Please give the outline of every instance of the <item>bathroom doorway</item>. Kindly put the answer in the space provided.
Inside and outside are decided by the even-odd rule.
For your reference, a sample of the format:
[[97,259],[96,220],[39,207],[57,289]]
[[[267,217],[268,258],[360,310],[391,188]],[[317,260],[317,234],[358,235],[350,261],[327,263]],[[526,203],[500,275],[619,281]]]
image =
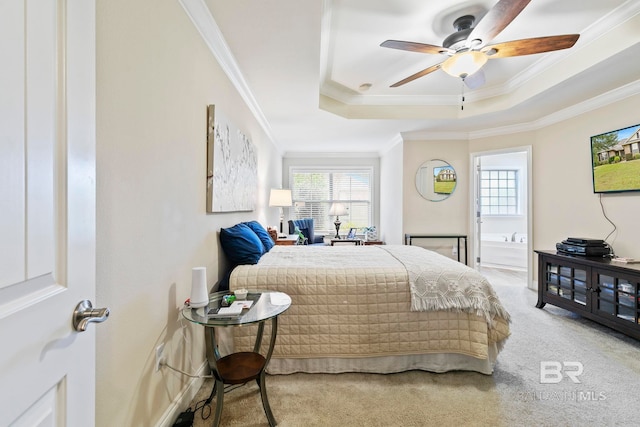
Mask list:
[[472,211],[470,216],[473,220],[472,253],[472,265],[479,270],[489,268],[507,270],[526,277],[529,288],[535,289],[532,282],[531,205],[531,146],[492,151],[471,153],[472,177]]

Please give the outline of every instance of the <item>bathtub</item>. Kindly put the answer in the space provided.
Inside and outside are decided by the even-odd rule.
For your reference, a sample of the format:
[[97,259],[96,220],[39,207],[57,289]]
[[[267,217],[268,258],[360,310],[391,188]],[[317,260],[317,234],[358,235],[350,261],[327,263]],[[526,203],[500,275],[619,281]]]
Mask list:
[[527,269],[527,235],[523,233],[516,233],[514,237],[512,233],[483,233],[481,236],[481,265],[510,268]]

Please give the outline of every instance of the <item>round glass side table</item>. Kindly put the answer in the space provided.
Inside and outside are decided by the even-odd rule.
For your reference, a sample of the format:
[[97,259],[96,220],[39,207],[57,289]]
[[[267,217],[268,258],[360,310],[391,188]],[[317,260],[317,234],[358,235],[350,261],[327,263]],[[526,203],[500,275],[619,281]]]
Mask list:
[[[207,313],[212,308],[218,308],[223,297],[231,293],[223,291],[210,294],[209,306],[201,308],[194,308],[186,307],[181,311],[184,318],[194,323],[204,326],[209,331],[213,353],[208,355],[208,360],[215,382],[212,392],[207,402],[210,402],[217,393],[216,408],[213,426],[219,426],[223,406],[224,390],[224,384],[243,384],[255,379],[259,387],[264,410],[270,426],[275,426],[276,422],[273,415],[268,401],[265,380],[266,369],[273,352],[277,334],[277,318],[291,306],[291,299],[286,293],[271,291],[250,291],[245,299],[254,301],[249,309],[244,309],[241,314],[224,318],[209,317]],[[216,328],[241,326],[251,324],[258,324],[258,329],[253,351],[249,352],[238,352],[221,357],[216,340]],[[271,334],[268,348],[264,357],[260,352],[264,328],[266,320],[271,320]]]

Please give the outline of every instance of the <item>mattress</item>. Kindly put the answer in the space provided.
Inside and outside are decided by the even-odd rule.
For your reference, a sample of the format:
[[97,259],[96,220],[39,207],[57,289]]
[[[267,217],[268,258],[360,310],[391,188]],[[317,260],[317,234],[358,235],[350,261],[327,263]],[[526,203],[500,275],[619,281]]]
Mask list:
[[[403,358],[407,369],[425,369],[439,372],[455,369],[470,369],[489,374],[497,355],[509,334],[509,318],[487,280],[473,269],[420,247],[387,245],[383,246],[334,246],[306,247],[276,246],[255,264],[236,267],[230,277],[230,290],[245,288],[251,291],[270,290],[285,292],[293,299],[290,309],[279,317],[277,341],[269,368],[269,373],[371,371],[389,372],[403,365],[397,358]],[[233,343],[237,352],[252,349],[255,331],[248,328],[234,328]],[[429,369],[431,361],[421,368],[419,360],[435,361],[434,369]]]

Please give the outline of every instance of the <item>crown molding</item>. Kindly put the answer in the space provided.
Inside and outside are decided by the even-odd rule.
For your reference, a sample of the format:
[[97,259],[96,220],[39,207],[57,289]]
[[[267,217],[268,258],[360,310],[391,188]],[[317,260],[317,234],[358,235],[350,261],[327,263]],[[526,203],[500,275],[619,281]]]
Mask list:
[[181,5],[217,61],[222,69],[238,92],[267,136],[278,152],[282,155],[282,151],[274,139],[269,122],[268,122],[244,77],[224,37],[210,11],[203,0],[177,0]]
[[[546,55],[518,74],[501,84],[477,89],[465,94],[468,103],[482,101],[501,96],[506,96],[525,85],[544,71],[550,68],[570,55],[575,55],[575,50],[580,50],[618,26],[623,24],[640,12],[640,1],[634,0],[630,0],[603,17],[581,33],[577,46],[562,54]],[[459,101],[459,96],[443,95],[436,96],[430,95],[396,95],[398,96],[364,94],[341,85],[331,79],[329,72],[331,67],[329,54],[330,44],[330,27],[332,0],[324,0],[324,9],[321,39],[320,86],[319,90],[320,94],[351,106],[361,106],[372,105],[385,106],[444,105],[456,105]]]
[[379,157],[379,152],[311,152],[307,151],[303,152],[297,152],[291,151],[285,153],[283,157],[286,159],[303,158],[341,158],[374,159]]
[[470,132],[469,137],[470,140],[482,138],[536,130],[567,120],[596,109],[604,107],[632,96],[640,94],[640,79],[634,82],[600,95],[583,102],[550,114],[532,122],[509,126]]
[[470,132],[459,132],[461,131],[453,132],[442,132],[436,131],[422,130],[420,131],[406,132],[402,132],[401,135],[403,141],[427,141],[450,140],[468,140],[470,137]]
[[537,130],[578,116],[580,115],[625,99],[640,94],[640,80],[631,83],[595,97],[591,99],[564,109],[560,110],[534,121],[499,127],[467,132],[435,132],[426,130],[420,131],[401,133],[401,139],[404,141],[425,141],[448,140],[471,140],[489,137],[507,135]]
[[[531,122],[467,132],[432,132],[428,131],[402,132],[395,137],[377,153],[371,153],[376,157],[391,150],[395,145],[404,141],[429,140],[470,140],[536,130],[571,118],[635,95],[640,94],[640,80],[634,82],[570,107],[563,109]],[[290,157],[317,155],[321,153],[284,153],[273,137],[270,125],[250,89],[213,16],[203,0],[177,0],[181,5],[221,67],[248,107],[261,127],[280,155]],[[321,43],[321,82],[320,93],[333,99],[352,105],[362,105],[375,98],[375,106],[396,105],[401,101],[396,97],[363,95],[341,87],[336,84],[327,84],[327,62],[332,0],[323,0],[323,11]],[[597,22],[581,35],[580,48],[590,43],[617,23],[621,23],[640,13],[640,2],[636,0],[629,0],[620,7]],[[480,100],[510,91],[528,81],[532,76],[559,60],[558,58],[543,58],[499,88],[494,88],[490,91],[481,89],[475,93],[466,95],[473,97],[469,101]],[[410,105],[455,105],[459,100],[448,96],[420,96],[412,99]],[[344,157],[345,153],[339,153],[339,157]]]
[[537,61],[520,73],[509,80],[498,90],[492,93],[489,92],[485,93],[480,89],[480,97],[483,98],[504,94],[514,90],[519,87],[524,85],[536,76],[559,62],[566,56],[576,55],[578,51],[588,47],[593,42],[615,28],[623,24],[636,15],[640,13],[640,2],[636,0],[629,0],[611,12],[605,15],[582,32],[576,46],[568,51],[565,56],[557,55],[544,55]]

